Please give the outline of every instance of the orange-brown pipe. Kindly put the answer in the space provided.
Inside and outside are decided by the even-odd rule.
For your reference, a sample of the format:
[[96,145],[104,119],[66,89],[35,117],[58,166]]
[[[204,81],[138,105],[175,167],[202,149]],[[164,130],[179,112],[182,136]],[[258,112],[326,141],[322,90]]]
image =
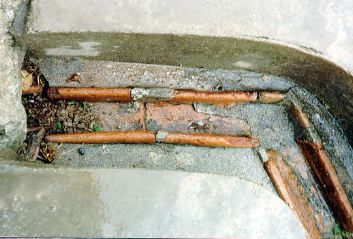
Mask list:
[[353,210],[343,187],[333,166],[322,145],[320,144],[307,141],[298,141],[298,142],[307,161],[310,166],[317,181],[321,188],[328,203],[332,210],[335,217],[345,230],[353,232]]
[[260,92],[259,95],[259,101],[262,103],[270,104],[271,103],[277,103],[284,100],[285,98],[285,94],[278,92]]
[[131,92],[131,88],[110,88],[76,87],[50,87],[47,91],[47,95],[49,99],[54,100],[70,100],[87,101],[91,102],[106,101],[116,101],[127,102],[132,101]]
[[38,86],[30,86],[27,90],[23,90],[22,93],[22,95],[36,94],[38,94],[36,95],[41,94],[43,88],[42,87],[37,85]]
[[304,195],[304,191],[293,172],[280,155],[278,152],[272,151],[267,151],[268,159],[264,164],[266,171],[274,185],[279,195],[293,211],[296,215],[303,225],[310,239],[319,239],[321,238],[319,230],[314,216],[313,209],[309,206],[307,197]]
[[220,104],[241,103],[248,102],[253,102],[257,100],[257,92],[205,92],[186,90],[175,90],[173,98],[171,101],[173,103],[197,103]]
[[294,116],[298,122],[301,128],[306,129],[310,127],[311,127],[310,121],[309,120],[306,114],[300,109],[296,107],[292,107],[291,110]]
[[81,144],[108,144],[112,143],[133,144],[153,144],[156,142],[155,137],[155,133],[151,132],[137,131],[130,131],[126,132],[100,132],[84,133],[62,134],[49,135],[44,138],[46,142],[60,143]]
[[173,144],[184,144],[197,146],[208,147],[214,147],[237,148],[252,148],[256,147],[260,144],[257,139],[244,137],[238,137],[222,135],[200,134],[173,133],[165,132],[159,132],[157,135],[157,141],[159,142]]

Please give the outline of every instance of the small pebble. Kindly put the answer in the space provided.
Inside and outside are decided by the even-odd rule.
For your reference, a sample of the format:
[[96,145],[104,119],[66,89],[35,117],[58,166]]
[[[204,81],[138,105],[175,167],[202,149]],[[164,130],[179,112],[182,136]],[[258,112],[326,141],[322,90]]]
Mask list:
[[85,149],[84,148],[80,148],[79,147],[78,152],[80,155],[84,155],[85,153]]

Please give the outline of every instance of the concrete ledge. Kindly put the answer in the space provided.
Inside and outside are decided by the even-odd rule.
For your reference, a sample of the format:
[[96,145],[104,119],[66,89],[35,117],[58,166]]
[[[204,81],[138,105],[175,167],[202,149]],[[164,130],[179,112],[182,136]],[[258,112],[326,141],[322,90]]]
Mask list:
[[254,184],[236,178],[203,174],[161,171],[154,171],[130,169],[105,169],[83,170],[43,168],[32,169],[21,166],[2,164],[0,168],[0,192],[2,196],[2,206],[0,210],[1,236],[28,236],[46,237],[59,236],[82,237],[218,237],[255,238],[293,238],[297,239],[305,237],[303,228],[290,209],[275,195]]

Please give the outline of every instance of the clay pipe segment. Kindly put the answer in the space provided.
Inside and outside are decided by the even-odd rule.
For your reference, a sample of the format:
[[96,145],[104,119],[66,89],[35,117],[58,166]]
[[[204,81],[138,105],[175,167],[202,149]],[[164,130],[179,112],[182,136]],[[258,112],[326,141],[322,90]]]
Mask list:
[[299,124],[302,129],[306,129],[311,127],[311,124],[307,116],[300,108],[293,106],[292,106],[291,110],[295,118]]
[[43,89],[41,86],[30,86],[27,90],[23,90],[22,93],[22,95],[37,94],[37,95],[41,94],[41,93]]
[[270,150],[262,153],[266,154],[264,158],[262,154],[261,159],[266,158],[264,165],[265,169],[276,189],[279,195],[293,211],[301,222],[306,231],[308,238],[313,239],[321,239],[321,233],[318,227],[314,216],[313,209],[308,205],[308,200],[304,193],[304,189],[302,187],[299,183],[297,178],[291,169],[286,163],[283,158],[279,153],[275,151]]
[[259,142],[257,139],[244,137],[239,137],[222,135],[200,134],[173,133],[165,132],[157,132],[156,138],[157,142],[172,144],[191,145],[195,146],[208,147],[213,147],[236,148],[254,148],[258,146]]
[[197,146],[210,147],[240,148],[253,148],[258,146],[258,140],[253,138],[216,135],[204,134],[192,134],[176,133],[158,132],[157,137],[155,132],[137,131],[129,131],[125,132],[107,132],[85,133],[63,134],[48,135],[45,139],[45,142],[78,144],[108,144],[112,143],[133,144],[153,144],[157,142],[173,144],[185,144]]
[[353,210],[345,191],[333,166],[322,145],[322,144],[305,141],[297,141],[305,157],[313,172],[314,176],[320,187],[337,221],[341,224],[344,229],[348,231],[353,232]]
[[129,144],[155,144],[156,140],[155,133],[153,132],[137,131],[130,131],[126,132],[95,132],[83,133],[63,134],[59,134],[49,135],[44,138],[46,142],[60,143],[81,144],[110,144],[114,143]]
[[73,100],[82,101],[95,102],[104,101],[113,102],[117,101],[122,102],[128,102],[132,101],[131,92],[131,88],[104,88],[82,87],[50,87],[47,91],[47,95],[50,100]]
[[280,92],[275,92],[276,91],[272,92],[259,92],[258,99],[259,102],[267,104],[276,103],[280,102],[284,100],[286,95],[285,94]]
[[257,92],[205,92],[186,90],[174,90],[174,94],[172,100],[169,102],[176,103],[197,103],[220,104],[225,104],[238,103],[253,102],[257,100]]

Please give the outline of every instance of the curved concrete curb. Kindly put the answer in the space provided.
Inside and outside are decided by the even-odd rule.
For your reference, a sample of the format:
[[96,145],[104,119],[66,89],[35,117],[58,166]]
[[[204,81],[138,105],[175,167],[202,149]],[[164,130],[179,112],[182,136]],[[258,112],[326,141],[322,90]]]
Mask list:
[[20,165],[15,166],[3,164],[0,169],[2,204],[0,211],[1,236],[45,236],[102,237],[219,237],[246,238],[296,238],[306,238],[302,226],[290,209],[274,194],[255,184],[237,178],[204,174],[164,171],[155,171],[131,169],[98,169],[90,170],[27,168]]

